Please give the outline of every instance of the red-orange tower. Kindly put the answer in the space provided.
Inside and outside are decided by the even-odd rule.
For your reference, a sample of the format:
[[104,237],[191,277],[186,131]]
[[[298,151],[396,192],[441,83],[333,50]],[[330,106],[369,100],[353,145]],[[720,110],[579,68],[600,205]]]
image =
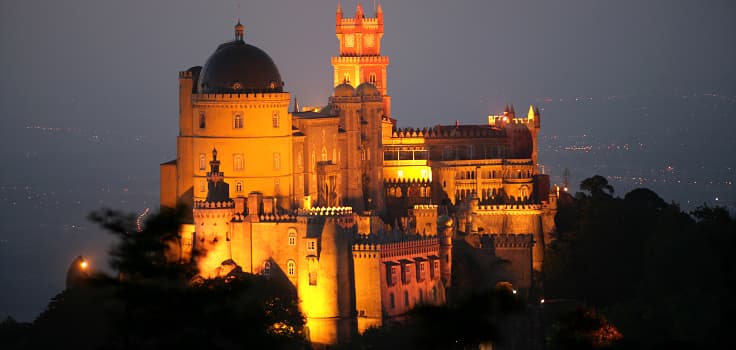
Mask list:
[[336,15],[336,35],[340,43],[340,55],[331,59],[333,67],[334,77],[333,88],[346,82],[355,87],[366,81],[376,86],[383,97],[383,115],[390,116],[391,100],[387,93],[387,67],[389,63],[389,58],[380,54],[381,41],[384,31],[383,11],[380,3],[376,9],[376,18],[366,18],[362,5],[358,4],[353,18],[344,18],[341,6],[338,4]]

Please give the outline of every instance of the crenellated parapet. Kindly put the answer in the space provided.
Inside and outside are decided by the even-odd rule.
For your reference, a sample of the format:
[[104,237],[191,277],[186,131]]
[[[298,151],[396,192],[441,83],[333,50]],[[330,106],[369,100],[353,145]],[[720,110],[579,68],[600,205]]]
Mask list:
[[389,57],[385,56],[336,56],[331,59],[333,65],[344,64],[358,64],[356,63],[365,64],[378,64],[389,65]]
[[488,246],[496,248],[523,248],[530,249],[534,244],[533,234],[489,234],[481,236],[481,241],[484,246]]
[[179,78],[182,79],[189,79],[193,78],[193,72],[188,70],[186,71],[180,71],[179,74]]
[[259,215],[259,222],[296,222],[299,213],[296,209],[291,211],[287,211],[282,213],[271,213],[263,214]]
[[405,178],[390,178],[384,179],[384,185],[394,185],[413,184],[430,185],[431,183],[432,182],[428,179],[424,178],[409,178],[403,177]]
[[380,254],[382,259],[389,259],[396,258],[408,255],[421,256],[433,255],[438,253],[439,245],[438,239],[434,237],[428,237],[414,240],[386,243],[380,244]]
[[542,211],[542,204],[497,204],[495,205],[479,205],[474,212],[477,215],[539,215]]
[[244,91],[245,92],[231,93],[218,93],[192,94],[192,100],[194,104],[203,105],[209,103],[219,103],[215,106],[222,107],[221,103],[226,102],[224,103],[230,102],[234,103],[239,102],[251,102],[266,103],[271,102],[275,104],[269,105],[265,104],[257,105],[249,104],[241,106],[244,107],[258,108],[283,107],[285,102],[288,108],[290,101],[290,94],[288,93],[260,92]]
[[437,211],[438,205],[428,204],[418,204],[413,206],[413,212],[414,216],[435,216],[437,215]]
[[219,201],[215,202],[203,201],[194,201],[194,209],[224,209],[235,208],[235,202],[231,200],[229,201]]

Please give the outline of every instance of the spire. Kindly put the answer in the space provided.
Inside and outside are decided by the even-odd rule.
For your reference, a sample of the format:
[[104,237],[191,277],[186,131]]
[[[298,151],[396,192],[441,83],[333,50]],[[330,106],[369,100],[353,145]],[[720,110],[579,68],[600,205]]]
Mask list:
[[208,190],[206,200],[208,202],[222,202],[229,201],[229,185],[224,180],[224,173],[219,171],[220,162],[217,158],[217,152],[216,148],[213,148],[212,155],[212,159],[210,162],[210,172],[207,173],[207,178]]
[[339,1],[337,5],[336,18],[336,25],[338,25],[339,26],[343,17],[343,13],[340,2]]
[[364,11],[362,6],[360,2],[357,5],[355,14],[355,18],[359,18],[362,19],[364,16]]
[[515,117],[515,110],[513,104],[511,104],[510,107],[509,114],[512,116],[510,117]]
[[293,113],[297,113],[299,111],[298,104],[298,100],[296,96],[295,95],[294,102],[294,106]]
[[235,32],[235,40],[238,41],[243,41],[244,35],[244,27],[241,23],[239,18],[238,21],[234,28]]
[[504,110],[504,115],[508,115],[510,111],[509,110],[509,106],[510,105],[506,104]]
[[535,110],[533,105],[531,104],[530,104],[528,113],[527,118],[533,120],[535,116]]
[[381,24],[383,23],[383,12],[382,7],[380,3],[378,3],[376,10],[376,16],[380,25]]

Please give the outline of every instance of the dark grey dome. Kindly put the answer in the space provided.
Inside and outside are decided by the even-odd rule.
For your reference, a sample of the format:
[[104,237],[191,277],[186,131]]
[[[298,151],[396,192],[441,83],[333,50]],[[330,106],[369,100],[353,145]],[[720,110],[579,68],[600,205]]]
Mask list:
[[247,44],[242,40],[237,40],[221,44],[209,58],[202,68],[197,85],[197,93],[204,93],[283,92],[283,83],[278,70],[272,59],[262,50],[252,45]]

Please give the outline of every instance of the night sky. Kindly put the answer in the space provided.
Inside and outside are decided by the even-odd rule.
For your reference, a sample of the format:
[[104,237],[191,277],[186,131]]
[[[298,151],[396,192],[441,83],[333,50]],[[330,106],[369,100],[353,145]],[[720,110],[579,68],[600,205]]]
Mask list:
[[[5,164],[0,173],[0,320],[8,316],[30,321],[63,286],[66,269],[76,255],[83,254],[103,269],[109,237],[84,219],[90,210],[107,206],[137,213],[158,207],[158,164],[176,157],[178,71],[202,64],[220,43],[233,39],[233,26],[239,17],[246,28],[245,41],[263,49],[275,60],[288,91],[304,105],[326,104],[332,86],[330,57],[337,54],[338,43],[334,33],[336,0],[278,0],[258,2],[218,1],[83,0],[49,1],[25,0],[0,3],[0,64],[4,69],[0,83],[0,110],[3,120],[0,154]],[[530,102],[542,108],[542,137],[539,155],[555,182],[566,167],[577,181],[591,175],[653,178],[664,175],[690,182],[689,188],[651,184],[668,201],[718,201],[733,205],[736,195],[731,185],[697,188],[697,181],[736,181],[734,129],[736,114],[736,6],[732,0],[583,0],[409,1],[382,1],[386,22],[381,52],[390,57],[388,88],[393,100],[393,115],[402,127],[426,127],[442,123],[484,123],[486,115],[501,112],[508,102],[525,114]],[[566,145],[571,144],[640,149],[638,153],[597,152],[595,156],[577,157],[553,150]],[[357,1],[341,1],[346,16],[352,16]],[[620,196],[636,183],[614,183]],[[374,16],[373,1],[363,2],[367,16]]]

